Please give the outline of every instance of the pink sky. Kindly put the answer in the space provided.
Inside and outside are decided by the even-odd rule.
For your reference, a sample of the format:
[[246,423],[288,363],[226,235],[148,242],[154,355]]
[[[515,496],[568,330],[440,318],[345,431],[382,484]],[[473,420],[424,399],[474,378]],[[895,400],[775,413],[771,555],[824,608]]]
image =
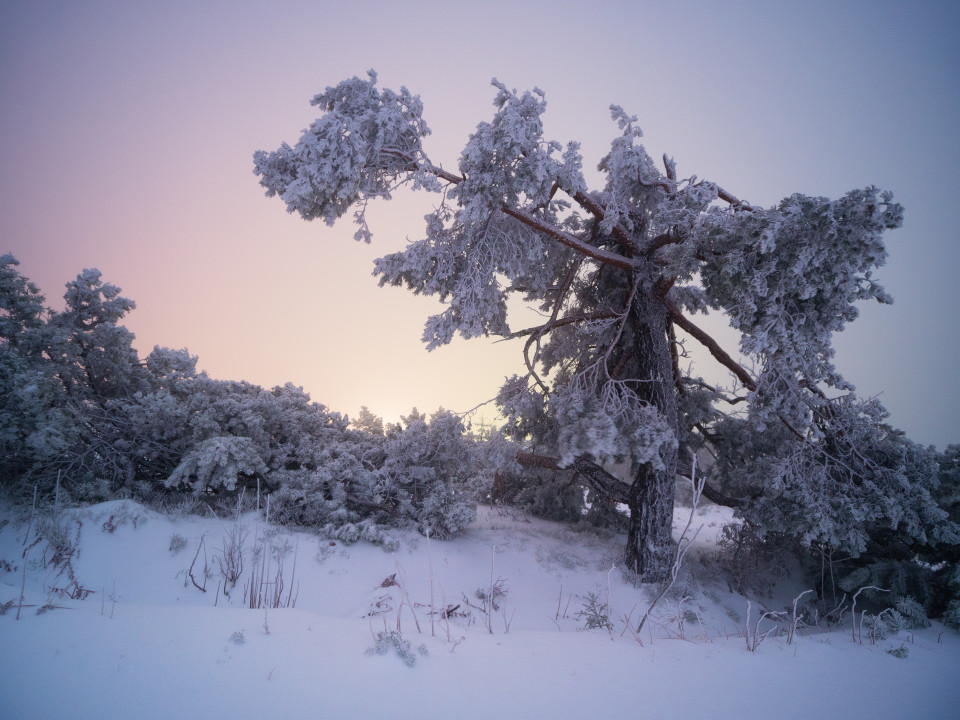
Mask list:
[[466,410],[493,396],[503,377],[521,369],[518,346],[471,340],[427,354],[419,342],[423,321],[437,306],[397,288],[378,289],[371,260],[417,238],[433,197],[403,197],[372,212],[373,246],[356,245],[349,222],[333,229],[287,215],[279,201],[265,199],[252,172],[252,151],[294,141],[316,114],[307,101],[327,86],[375,67],[385,87],[405,85],[422,96],[434,135],[426,146],[435,161],[452,167],[470,130],[491,115],[491,76],[521,90],[539,85],[548,95],[547,133],[561,142],[581,140],[587,167],[599,160],[616,131],[606,108],[614,102],[639,116],[652,156],[669,151],[682,174],[709,178],[755,204],[768,205],[793,192],[833,196],[870,183],[893,191],[906,208],[905,228],[887,235],[891,258],[880,279],[897,300],[893,307],[871,306],[838,340],[838,365],[863,395],[881,394],[895,424],[923,443],[960,442],[960,382],[954,369],[960,345],[960,291],[954,277],[960,262],[953,187],[960,158],[959,12],[949,3],[882,2],[726,3],[642,3],[488,2],[483,4],[366,2],[188,3],[62,2],[3,3],[0,18],[0,252],[12,252],[54,306],[64,284],[85,267],[96,267],[139,306],[127,319],[143,355],[155,345],[189,349],[211,375],[271,386],[291,381],[334,409],[354,415],[363,404],[392,421],[411,408]]

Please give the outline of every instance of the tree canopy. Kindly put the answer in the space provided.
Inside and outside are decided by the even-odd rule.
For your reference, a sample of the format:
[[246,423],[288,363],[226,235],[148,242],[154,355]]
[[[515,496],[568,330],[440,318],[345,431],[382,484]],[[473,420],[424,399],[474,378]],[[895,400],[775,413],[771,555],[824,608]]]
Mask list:
[[[896,529],[917,541],[958,541],[955,525],[933,529],[946,516],[932,499],[938,476],[923,452],[884,424],[885,412],[875,400],[861,401],[833,363],[832,335],[857,317],[859,300],[892,301],[873,275],[887,258],[882,235],[902,223],[903,210],[890,193],[868,186],[835,199],[792,194],[771,208],[755,207],[712,181],[680,175],[672,157],[655,163],[642,146],[637,119],[616,105],[610,108],[616,130],[608,153],[598,162],[602,185],[588,188],[579,146],[543,137],[544,92],[518,92],[495,80],[494,117],[477,125],[452,172],[428,156],[423,141],[429,134],[421,100],[407,90],[379,89],[374,71],[328,88],[311,101],[322,113],[294,144],[254,153],[255,171],[268,196],[278,196],[290,212],[331,224],[352,211],[358,240],[371,241],[365,207],[406,187],[438,194],[421,238],[375,262],[380,282],[440,298],[446,309],[426,321],[423,339],[429,349],[461,337],[525,338],[525,373],[507,379],[497,399],[508,430],[532,448],[520,460],[577,469],[606,500],[626,503],[631,515],[626,562],[646,580],[660,580],[669,572],[674,481],[680,457],[704,449],[716,455],[708,495],[765,518],[793,518],[788,528],[806,541],[859,552],[876,524]],[[721,313],[740,334],[740,362],[692,319],[708,311]],[[725,387],[709,383],[685,359],[694,353],[685,334],[731,375]],[[506,309],[515,296],[540,313],[544,321],[532,327],[511,328]],[[629,476],[615,478],[601,466],[613,462],[627,464]]]

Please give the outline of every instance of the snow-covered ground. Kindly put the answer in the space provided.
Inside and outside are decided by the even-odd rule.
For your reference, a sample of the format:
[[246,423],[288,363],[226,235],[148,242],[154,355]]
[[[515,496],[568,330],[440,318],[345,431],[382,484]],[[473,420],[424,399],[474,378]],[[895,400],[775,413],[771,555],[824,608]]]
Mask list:
[[[234,519],[161,515],[130,502],[117,501],[65,514],[60,521],[63,537],[77,548],[69,560],[42,541],[25,549],[26,522],[0,515],[0,653],[0,719],[215,718],[697,718],[952,718],[960,714],[960,635],[939,625],[871,643],[854,643],[848,621],[842,631],[804,630],[792,643],[772,633],[750,653],[744,636],[746,599],[731,592],[705,559],[724,516],[713,506],[699,510],[693,526],[704,525],[678,588],[691,597],[677,610],[681,595],[673,591],[659,603],[639,638],[632,631],[650,603],[651,590],[637,587],[614,566],[624,539],[484,508],[465,536],[446,542],[398,531],[389,550],[362,542],[347,546],[269,525],[250,512],[235,526]],[[221,568],[230,537],[243,538],[243,571],[235,588],[224,594]],[[265,578],[259,589],[294,607],[251,609],[244,595],[254,570]],[[589,594],[608,606],[612,629],[584,629]],[[761,606],[781,611],[790,599],[753,598],[753,623]],[[498,608],[489,619],[482,609],[492,586]],[[52,588],[66,588],[85,599],[59,598]],[[283,588],[276,586],[278,558],[282,558]],[[255,559],[254,546],[265,543],[268,550]],[[899,659],[887,651],[902,647],[907,656]],[[384,654],[375,653],[379,633]],[[448,619],[441,610],[458,606]]]

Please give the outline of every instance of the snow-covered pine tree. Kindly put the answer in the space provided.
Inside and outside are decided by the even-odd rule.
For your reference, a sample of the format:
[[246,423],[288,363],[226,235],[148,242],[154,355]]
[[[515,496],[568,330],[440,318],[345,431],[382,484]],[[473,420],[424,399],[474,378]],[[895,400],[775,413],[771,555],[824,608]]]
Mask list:
[[[669,572],[674,481],[679,453],[705,445],[728,448],[723,433],[775,432],[790,439],[811,459],[839,486],[869,484],[875,462],[869,458],[849,473],[841,469],[851,449],[835,420],[852,389],[832,364],[831,337],[857,316],[857,300],[891,301],[871,273],[886,260],[883,233],[902,224],[902,209],[888,193],[869,186],[833,200],[796,194],[769,208],[753,207],[714,182],[679,176],[673,159],[664,156],[661,168],[645,152],[636,119],[614,105],[611,115],[619,130],[599,168],[605,178],[602,188],[587,187],[578,143],[564,145],[543,136],[544,95],[539,89],[518,94],[495,80],[494,118],[477,126],[452,173],[430,159],[421,141],[429,134],[419,98],[407,91],[378,90],[372,70],[367,79],[353,78],[325,90],[311,101],[323,113],[293,145],[254,154],[255,170],[268,196],[279,196],[289,211],[331,224],[353,209],[358,239],[372,238],[364,216],[367,203],[404,187],[439,192],[438,208],[426,218],[425,237],[375,262],[381,284],[404,285],[414,292],[437,296],[448,308],[427,320],[424,339],[429,349],[449,342],[457,333],[466,338],[488,335],[525,338],[525,374],[507,381],[497,400],[509,426],[553,451],[553,456],[526,455],[526,462],[576,469],[602,497],[627,504],[631,513],[626,563],[648,581],[663,580]],[[681,369],[678,333],[691,337],[733,377],[730,388],[718,388]],[[750,371],[691,319],[692,314],[720,310],[741,334],[740,352],[751,360]],[[519,296],[546,317],[538,326],[514,330],[507,323],[507,299]],[[600,464],[626,460],[632,474],[623,480],[610,476]],[[928,520],[939,512],[921,492],[906,499],[928,505],[911,515]],[[711,486],[707,496],[743,507],[750,498],[726,497]],[[814,509],[830,499],[807,494],[801,501]],[[890,486],[875,484],[861,492],[882,495]],[[769,463],[772,473],[790,465]],[[777,487],[777,475],[764,481]]]
[[38,416],[49,410],[38,398],[41,393],[34,368],[42,350],[37,335],[44,322],[46,311],[43,297],[38,288],[17,270],[19,263],[11,254],[5,254],[0,259],[0,485],[12,485],[17,478],[29,469],[32,461],[31,439],[44,423]]
[[356,419],[352,420],[352,425],[357,429],[374,435],[381,436],[385,434],[384,424],[382,418],[376,415],[365,406],[362,406]]
[[2,258],[0,297],[4,308],[0,349],[2,372],[9,373],[3,392],[4,455],[12,454],[7,480],[14,484],[28,477],[45,492],[53,492],[59,477],[65,490],[89,497],[103,497],[135,477],[134,459],[121,438],[126,429],[114,411],[113,403],[147,387],[147,376],[133,347],[133,334],[118,323],[135,303],[120,296],[120,288],[102,281],[99,271],[88,268],[67,284],[62,312],[42,308],[43,297],[12,269],[17,261],[9,255]]

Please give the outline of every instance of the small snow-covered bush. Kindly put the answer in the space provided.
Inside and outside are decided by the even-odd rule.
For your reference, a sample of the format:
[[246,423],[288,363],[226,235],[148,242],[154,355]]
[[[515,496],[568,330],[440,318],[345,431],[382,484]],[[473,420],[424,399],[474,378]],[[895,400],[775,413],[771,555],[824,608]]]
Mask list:
[[610,613],[608,604],[602,599],[598,593],[592,591],[587,593],[583,598],[583,609],[577,612],[576,616],[584,622],[584,628],[589,629],[603,629],[612,630],[613,626],[609,618]]
[[909,651],[905,645],[901,643],[900,647],[894,648],[889,648],[886,652],[896,658],[900,659],[904,659],[908,657]]
[[446,489],[432,495],[425,500],[422,507],[417,515],[417,529],[422,534],[441,539],[446,539],[454,537],[462,533],[476,518],[476,509],[475,505],[458,500],[455,494]]
[[393,552],[399,549],[399,541],[388,534],[379,526],[369,521],[362,521],[356,524],[350,523],[339,526],[328,524],[319,531],[323,537],[340,540],[344,545],[350,545],[362,540],[381,547],[387,552]]
[[167,480],[165,484],[169,487],[186,486],[198,493],[211,490],[224,489],[230,491],[234,489],[240,476],[254,476],[265,473],[267,469],[253,440],[246,437],[221,436],[208,439],[186,455]]
[[428,651],[425,645],[421,644],[417,649],[415,653],[410,642],[402,637],[400,631],[390,631],[377,632],[375,646],[367,650],[367,655],[385,655],[392,649],[403,662],[409,667],[413,667],[417,659],[417,655],[426,656]]
[[176,533],[171,536],[169,546],[169,550],[171,554],[175,555],[186,547],[187,541],[182,535]]
[[922,629],[930,626],[930,622],[923,607],[915,599],[910,596],[904,596],[897,598],[895,603],[895,607],[904,620],[904,624],[907,629]]
[[411,526],[438,539],[458,536],[475,518],[475,506],[468,498],[468,481],[476,470],[471,463],[472,441],[466,437],[460,418],[441,410],[429,420],[415,411],[404,420],[404,426],[391,426],[386,436],[356,430],[344,434],[315,455],[315,467],[301,467],[274,473],[271,477],[279,487],[271,496],[271,518],[280,523],[319,528],[325,536],[349,544],[362,539],[378,544],[386,542],[379,528]]

